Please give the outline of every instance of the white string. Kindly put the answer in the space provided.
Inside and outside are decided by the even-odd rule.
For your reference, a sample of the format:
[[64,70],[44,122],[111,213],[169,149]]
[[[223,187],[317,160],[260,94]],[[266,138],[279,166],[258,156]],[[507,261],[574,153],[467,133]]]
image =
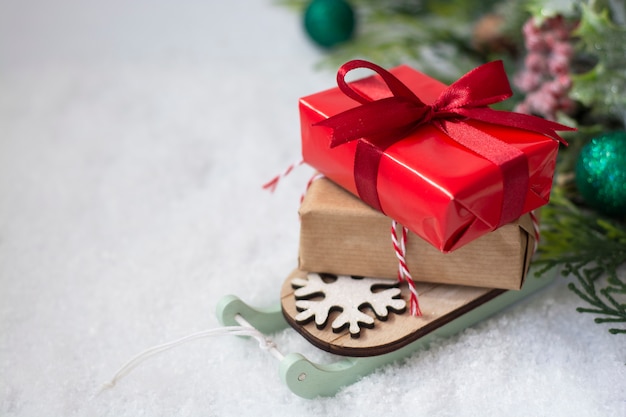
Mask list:
[[276,359],[280,360],[284,360],[284,355],[280,352],[276,344],[269,338],[255,328],[246,320],[240,315],[238,314],[234,316],[234,320],[238,322],[242,326],[240,327],[246,328],[254,332],[256,334],[250,336],[255,338],[259,342],[259,346],[262,350],[266,350],[273,355]]
[[104,383],[101,388],[100,392],[113,388],[119,380],[128,374],[135,368],[150,357],[178,346],[185,343],[202,338],[225,335],[246,336],[256,339],[259,343],[260,348],[268,351],[277,359],[282,360],[284,356],[277,348],[274,342],[252,326],[241,315],[236,315],[235,319],[241,326],[228,326],[196,332],[176,340],[152,347],[145,350],[136,355],[123,365],[120,368],[108,382]]

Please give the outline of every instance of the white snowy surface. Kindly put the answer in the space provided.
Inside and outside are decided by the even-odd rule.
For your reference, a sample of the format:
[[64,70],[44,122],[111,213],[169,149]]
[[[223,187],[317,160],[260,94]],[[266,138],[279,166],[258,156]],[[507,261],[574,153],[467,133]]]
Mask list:
[[[277,361],[249,340],[228,336],[193,342],[148,360],[110,390],[95,394],[124,362],[143,349],[201,330],[220,326],[213,313],[220,297],[233,293],[253,305],[266,306],[278,301],[280,285],[296,264],[299,198],[311,170],[302,166],[271,195],[259,186],[299,157],[298,97],[333,86],[334,73],[314,69],[322,55],[302,35],[298,15],[265,1],[30,1],[0,2],[0,416],[383,416],[626,416],[626,340],[574,310],[580,303],[562,278],[541,294],[449,339],[439,341],[400,364],[389,365],[330,398],[306,400],[292,394],[279,379]],[[273,336],[283,351],[301,352],[313,359],[327,358],[289,328]]]

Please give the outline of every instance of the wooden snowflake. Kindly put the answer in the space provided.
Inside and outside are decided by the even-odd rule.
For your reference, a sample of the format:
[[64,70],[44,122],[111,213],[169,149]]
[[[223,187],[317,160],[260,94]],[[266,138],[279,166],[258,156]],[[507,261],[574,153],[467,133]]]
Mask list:
[[[351,337],[359,337],[361,328],[373,328],[375,322],[372,316],[363,311],[367,306],[375,314],[376,318],[383,321],[387,319],[390,311],[402,314],[406,308],[406,301],[400,297],[401,291],[396,282],[388,280],[380,280],[369,278],[358,278],[347,276],[333,276],[323,278],[319,274],[309,273],[307,278],[295,278],[290,282],[296,290],[294,294],[297,300],[295,304],[300,313],[294,318],[298,324],[306,324],[314,319],[316,326],[320,329],[325,327],[329,319],[331,312],[337,311],[341,312],[332,322],[331,327],[334,332],[339,332],[348,327]],[[313,299],[322,296],[321,300]]]

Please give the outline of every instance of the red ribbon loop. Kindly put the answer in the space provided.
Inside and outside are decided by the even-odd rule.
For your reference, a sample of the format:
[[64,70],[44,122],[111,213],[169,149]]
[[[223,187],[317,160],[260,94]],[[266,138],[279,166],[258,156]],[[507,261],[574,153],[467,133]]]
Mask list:
[[[504,184],[501,216],[498,226],[508,223],[521,215],[528,186],[528,166],[525,154],[518,149],[466,123],[467,119],[498,125],[522,129],[545,135],[567,144],[555,131],[575,129],[537,117],[511,112],[493,110],[486,106],[508,99],[512,93],[502,62],[494,61],[480,66],[469,72],[444,90],[432,105],[425,104],[410,89],[391,73],[376,64],[362,60],[352,60],[343,65],[337,73],[337,83],[340,91],[361,104],[315,124],[332,128],[331,148],[358,139],[355,157],[354,174],[357,191],[362,200],[382,212],[377,187],[378,166],[385,149],[397,142],[419,127],[428,124],[436,127],[454,140],[498,166],[502,173]],[[375,100],[352,88],[345,80],[347,73],[358,68],[365,68],[376,72],[382,79],[391,93],[391,97]]]

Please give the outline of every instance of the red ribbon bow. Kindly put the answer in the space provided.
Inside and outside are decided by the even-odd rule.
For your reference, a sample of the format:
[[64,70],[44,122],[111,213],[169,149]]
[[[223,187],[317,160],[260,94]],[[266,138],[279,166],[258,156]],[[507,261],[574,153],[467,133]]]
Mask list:
[[[498,226],[514,220],[522,214],[529,179],[527,158],[522,151],[466,123],[471,120],[522,129],[546,135],[566,145],[565,141],[557,134],[556,130],[576,130],[567,126],[534,116],[511,112],[494,110],[486,106],[504,100],[513,95],[501,60],[487,63],[469,72],[444,90],[432,105],[425,104],[405,85],[391,73],[376,64],[361,60],[352,60],[341,66],[337,74],[337,83],[341,92],[362,104],[315,124],[332,128],[331,148],[358,139],[355,157],[354,174],[357,191],[361,199],[379,211],[383,211],[378,196],[377,185],[378,167],[384,150],[397,142],[419,127],[428,124],[436,127],[454,140],[498,166],[503,174],[503,195],[501,215]],[[382,77],[392,96],[377,100],[373,100],[350,86],[345,80],[346,73],[356,68],[366,68],[372,70]]]

